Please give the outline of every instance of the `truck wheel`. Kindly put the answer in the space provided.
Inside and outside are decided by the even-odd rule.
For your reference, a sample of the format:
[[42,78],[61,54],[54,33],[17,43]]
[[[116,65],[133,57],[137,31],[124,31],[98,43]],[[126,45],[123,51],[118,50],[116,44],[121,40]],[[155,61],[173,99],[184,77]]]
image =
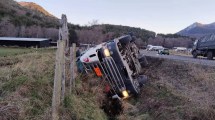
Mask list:
[[208,51],[207,54],[207,59],[212,60],[213,59],[213,55],[212,51]]
[[194,51],[192,52],[193,58],[197,58],[198,55],[196,51]]
[[149,63],[148,62],[145,56],[143,55],[137,59],[139,60],[139,61],[142,68],[147,67]]

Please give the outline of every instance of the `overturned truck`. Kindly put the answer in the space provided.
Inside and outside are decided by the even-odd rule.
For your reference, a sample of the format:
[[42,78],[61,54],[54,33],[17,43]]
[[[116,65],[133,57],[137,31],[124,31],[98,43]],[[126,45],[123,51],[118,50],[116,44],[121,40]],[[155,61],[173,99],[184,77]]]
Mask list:
[[146,65],[147,63],[145,57],[139,54],[139,50],[135,44],[135,39],[129,35],[126,35],[115,39],[98,45],[87,50],[79,59],[87,72],[89,70],[94,72],[98,77],[103,77],[109,84],[109,93],[111,94],[112,98],[126,98],[130,96],[131,95],[138,95],[140,92],[140,87],[143,85],[147,78],[143,75],[140,75],[141,71],[141,67]]

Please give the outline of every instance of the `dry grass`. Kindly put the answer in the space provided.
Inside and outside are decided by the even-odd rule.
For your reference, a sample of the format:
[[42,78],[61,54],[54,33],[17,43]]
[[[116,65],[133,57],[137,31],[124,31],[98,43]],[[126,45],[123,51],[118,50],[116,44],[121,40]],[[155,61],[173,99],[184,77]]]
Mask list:
[[100,108],[102,104],[102,102],[105,98],[105,94],[103,92],[103,82],[97,78],[96,78],[92,75],[88,75],[90,76],[78,76],[76,79],[76,88],[73,89],[73,93],[71,95],[67,95],[64,101],[64,105],[62,109],[61,108],[62,114],[62,119],[71,120],[71,119],[78,120],[87,120],[91,119],[96,120],[105,120],[108,118],[107,117],[102,109]]
[[149,62],[150,62],[150,66],[143,71],[149,78],[149,83],[143,88],[142,93],[139,98],[128,100],[134,106],[133,109],[127,110],[127,112],[124,116],[129,119],[140,119],[165,120],[174,119],[178,120],[182,119],[189,120],[215,120],[215,86],[214,88],[215,80],[215,68],[204,66],[186,63],[160,59],[154,58],[148,58]]
[[[176,120],[180,119],[191,120],[215,120],[215,86],[214,88],[215,80],[215,68],[212,68],[204,66],[168,60],[149,58],[150,66],[142,71],[149,77],[149,81],[142,90],[142,94],[136,98],[131,98],[124,102],[124,113],[118,116],[116,119],[123,120],[127,120],[131,119],[138,120],[144,119],[151,120],[161,120],[172,119]],[[30,119],[34,120],[43,119],[50,119],[53,81],[54,71],[54,51],[50,51],[44,53],[40,52],[36,53],[36,52],[14,56],[0,57],[0,119],[4,120],[9,119]],[[70,120],[73,119],[95,119],[99,120],[108,119],[108,118],[100,107],[102,106],[103,101],[105,98],[105,94],[103,93],[104,81],[100,80],[92,75],[87,76],[78,76],[76,82],[76,86],[73,90],[73,94],[69,95],[67,94],[61,109],[62,115],[62,119]]]
[[192,56],[191,52],[187,51],[180,51],[170,50],[170,54],[173,55],[187,56]]
[[[51,104],[53,84],[54,72],[55,55],[53,50],[48,50],[44,49],[36,52],[24,54],[18,54],[14,56],[9,55],[5,57],[0,57],[0,120],[15,119],[20,119],[43,120],[47,120],[51,119]],[[69,120],[74,119],[95,119],[100,120],[107,119],[106,115],[100,107],[104,98],[103,87],[103,83],[92,75],[93,76],[82,77],[77,77],[76,83],[76,87],[74,89],[73,94],[69,95],[67,94],[64,101],[64,105],[61,109],[62,113],[61,119],[65,119]],[[68,88],[68,81],[66,81],[67,85]]]
[[0,109],[7,108],[9,107],[4,113],[0,115],[0,118],[5,119],[11,119],[10,112],[16,111],[15,118],[13,115],[13,119],[44,119],[48,116],[50,112],[51,100],[53,81],[54,69],[53,71],[54,65],[54,52],[51,50],[43,53],[41,49],[41,52],[36,52],[25,54],[18,55],[14,56],[0,57],[1,60],[0,65],[0,103],[4,103],[4,106],[0,106]]

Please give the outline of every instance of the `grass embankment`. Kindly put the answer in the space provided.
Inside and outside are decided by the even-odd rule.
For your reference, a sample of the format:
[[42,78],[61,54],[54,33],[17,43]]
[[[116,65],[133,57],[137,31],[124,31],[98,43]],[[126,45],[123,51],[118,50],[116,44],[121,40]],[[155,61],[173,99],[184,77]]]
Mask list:
[[176,120],[180,119],[187,120],[214,120],[215,118],[215,83],[215,68],[204,66],[192,64],[181,62],[177,62],[173,61],[154,58],[147,58],[150,63],[149,67],[144,69],[144,74],[148,75],[149,81],[145,86],[142,91],[141,95],[137,98],[128,100],[128,103],[125,104],[125,111],[123,115],[119,116],[119,119],[129,119],[165,120]]
[[106,120],[107,118],[106,114],[104,112],[101,108],[103,101],[105,98],[105,96],[103,92],[103,81],[100,80],[92,75],[88,76],[79,76],[76,80],[76,86],[77,87],[73,88],[73,91],[71,95],[67,95],[64,101],[64,104],[62,110],[61,108],[62,114],[62,119],[71,120]]
[[[51,108],[52,96],[54,73],[55,53],[55,49],[49,49],[19,48],[0,48],[0,120],[15,119],[23,119],[38,120],[51,119]],[[67,95],[65,99],[61,109],[62,113],[62,119],[69,119],[67,120],[76,119],[95,119],[99,120],[106,119],[106,116],[103,112],[99,107],[98,100],[100,99],[98,95],[98,90],[95,85],[99,83],[85,82],[83,83],[81,82],[82,78],[78,78],[76,82],[76,86],[72,95]],[[98,82],[100,80],[94,80]]]

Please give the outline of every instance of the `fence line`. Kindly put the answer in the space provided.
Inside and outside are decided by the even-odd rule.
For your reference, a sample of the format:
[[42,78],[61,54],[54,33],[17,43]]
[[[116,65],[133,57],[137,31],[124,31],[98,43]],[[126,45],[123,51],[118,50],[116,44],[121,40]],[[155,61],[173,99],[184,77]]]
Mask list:
[[52,100],[52,120],[58,120],[60,119],[59,112],[59,108],[62,104],[65,97],[66,91],[65,85],[66,81],[66,72],[69,71],[70,73],[70,80],[68,80],[70,86],[69,87],[69,93],[71,93],[72,89],[72,87],[75,87],[75,72],[76,54],[76,46],[75,42],[70,49],[70,68],[67,68],[66,65],[66,58],[69,59],[66,57],[66,53],[68,53],[69,45],[69,43],[67,21],[66,15],[62,15],[62,19],[60,21],[61,26],[59,29],[59,39],[57,43],[56,59],[55,64],[55,69],[54,84]]

